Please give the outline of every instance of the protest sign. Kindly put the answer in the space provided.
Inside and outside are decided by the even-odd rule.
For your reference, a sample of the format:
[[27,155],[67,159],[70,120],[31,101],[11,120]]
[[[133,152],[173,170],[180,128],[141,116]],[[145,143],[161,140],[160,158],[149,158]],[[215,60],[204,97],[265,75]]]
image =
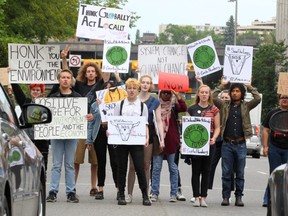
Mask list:
[[109,133],[108,140],[108,144],[127,145],[144,145],[146,142],[146,122],[147,122],[144,116],[109,116],[108,119],[108,129]]
[[81,58],[81,55],[69,55],[69,67],[81,67],[81,60],[82,62]]
[[229,81],[232,83],[251,83],[252,73],[252,67],[253,51],[253,47],[245,46],[238,46],[226,45],[225,49],[224,64],[223,74],[224,78],[225,81]]
[[221,70],[221,66],[219,62],[218,56],[211,36],[207,37],[187,45],[188,51],[190,55],[192,61],[196,76],[203,77],[218,71]]
[[8,77],[8,73],[7,68],[3,67],[4,68],[0,68],[0,80],[2,85],[8,85],[9,83]]
[[151,76],[154,84],[158,84],[158,72],[164,72],[174,74],[178,74],[187,75],[186,67],[187,63],[187,47],[184,45],[138,45],[138,67],[140,75],[147,74]]
[[112,8],[103,7],[91,5],[81,4],[79,8],[78,19],[76,34],[77,37],[95,39],[103,40],[106,39],[127,40],[130,30],[129,24],[131,16],[130,12],[123,10]]
[[99,107],[102,122],[107,122],[107,117],[110,116],[114,115],[114,109],[118,101],[123,100],[127,97],[127,93],[125,87],[125,85],[121,85],[123,86],[119,86],[111,88],[98,91],[96,91],[97,100],[101,101],[100,102]]
[[105,72],[113,72],[117,71],[119,73],[128,73],[129,71],[129,64],[130,56],[131,42],[128,40],[104,40],[103,56],[102,67],[102,71]]
[[182,143],[181,148],[183,156],[184,155],[194,155],[209,156],[210,140],[210,132],[211,118],[203,117],[187,116],[183,116],[182,119]]
[[277,93],[279,94],[288,95],[288,72],[281,72],[279,73],[278,86]]
[[159,79],[158,84],[158,89],[161,90],[171,90],[171,89],[177,92],[185,92],[188,90],[189,86],[189,80],[187,75],[182,75],[172,74],[161,72],[159,72],[158,75]]
[[34,125],[34,133],[35,139],[87,139],[87,121],[86,117],[87,113],[87,98],[75,98],[77,97],[69,98],[70,97],[64,98],[58,97],[56,98],[36,98],[35,103],[44,105],[50,108],[52,115],[52,122],[48,124],[38,125]]
[[51,45],[29,44],[13,44],[9,43],[8,46],[8,58],[10,70],[9,77],[10,83],[58,83],[57,78],[58,71],[60,68],[60,49],[58,45]]

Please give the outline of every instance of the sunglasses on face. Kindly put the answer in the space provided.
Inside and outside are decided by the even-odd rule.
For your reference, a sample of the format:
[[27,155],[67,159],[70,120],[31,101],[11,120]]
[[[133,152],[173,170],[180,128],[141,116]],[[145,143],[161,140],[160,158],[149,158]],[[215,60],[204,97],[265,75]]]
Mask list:
[[172,94],[171,91],[161,91],[161,94],[165,94],[170,95]]

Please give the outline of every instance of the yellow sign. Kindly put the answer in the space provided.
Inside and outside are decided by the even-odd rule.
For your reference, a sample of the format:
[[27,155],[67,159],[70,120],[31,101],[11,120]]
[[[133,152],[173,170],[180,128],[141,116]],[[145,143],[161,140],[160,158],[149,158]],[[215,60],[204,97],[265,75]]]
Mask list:
[[89,62],[93,62],[97,64],[98,64],[98,65],[101,69],[102,65],[102,60],[100,59],[83,59],[83,65]]

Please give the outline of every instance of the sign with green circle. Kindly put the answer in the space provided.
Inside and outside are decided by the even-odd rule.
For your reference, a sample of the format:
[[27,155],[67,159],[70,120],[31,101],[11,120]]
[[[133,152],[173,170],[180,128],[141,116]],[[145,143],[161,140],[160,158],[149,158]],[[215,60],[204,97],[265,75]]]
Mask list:
[[118,66],[124,64],[127,60],[128,55],[126,49],[120,46],[115,46],[110,48],[109,48],[106,53],[106,58],[109,63],[114,66]]
[[199,149],[203,147],[207,144],[209,137],[208,131],[203,125],[199,124],[194,124],[187,126],[184,132],[184,140],[187,146],[191,148],[194,148]]
[[214,64],[216,57],[216,55],[214,51],[210,46],[204,45],[199,47],[194,51],[193,57],[193,61],[196,66],[202,69],[206,69],[210,67]]

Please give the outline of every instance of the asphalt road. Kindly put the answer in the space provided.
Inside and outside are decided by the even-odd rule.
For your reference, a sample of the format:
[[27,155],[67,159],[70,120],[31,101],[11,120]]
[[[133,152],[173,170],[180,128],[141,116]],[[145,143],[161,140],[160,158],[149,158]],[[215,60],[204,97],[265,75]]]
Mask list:
[[[87,162],[87,156],[84,163],[80,168],[80,173],[76,188],[81,202],[74,204],[66,202],[64,172],[62,169],[60,188],[58,195],[58,199],[56,203],[47,203],[47,207],[46,212],[47,216],[61,216],[66,215],[73,216],[84,215],[95,216],[93,215],[110,216],[135,215],[140,216],[145,215],[170,216],[191,215],[195,216],[202,215],[208,216],[221,215],[226,215],[241,216],[246,215],[261,216],[266,215],[266,208],[262,207],[262,200],[268,177],[268,159],[263,157],[259,159],[254,159],[248,156],[245,171],[245,187],[243,201],[246,207],[238,207],[234,206],[235,199],[233,194],[231,194],[232,200],[232,205],[225,207],[220,205],[222,200],[221,191],[221,169],[218,163],[213,190],[209,190],[207,200],[208,208],[198,207],[193,207],[191,202],[192,192],[190,180],[191,176],[191,167],[187,165],[181,160],[179,167],[181,175],[183,195],[186,197],[186,201],[179,201],[175,203],[169,203],[169,196],[170,187],[169,180],[169,174],[166,161],[164,162],[162,171],[160,193],[158,202],[152,203],[152,207],[143,206],[142,203],[141,193],[137,183],[134,187],[133,203],[122,206],[117,205],[116,196],[116,190],[113,183],[109,161],[107,164],[106,184],[104,190],[104,200],[97,200],[89,196],[90,186],[90,166]],[[51,162],[51,154],[49,158],[47,185],[47,194],[49,189]]]

